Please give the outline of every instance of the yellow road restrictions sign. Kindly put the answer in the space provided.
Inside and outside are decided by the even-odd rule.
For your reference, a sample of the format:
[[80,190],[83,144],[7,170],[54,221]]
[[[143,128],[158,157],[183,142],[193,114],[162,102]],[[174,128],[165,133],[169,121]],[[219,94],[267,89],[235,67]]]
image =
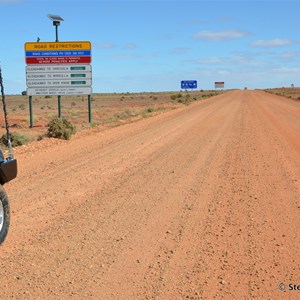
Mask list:
[[91,43],[88,41],[74,41],[72,42],[29,42],[25,43],[25,51],[40,51],[59,50],[91,50]]

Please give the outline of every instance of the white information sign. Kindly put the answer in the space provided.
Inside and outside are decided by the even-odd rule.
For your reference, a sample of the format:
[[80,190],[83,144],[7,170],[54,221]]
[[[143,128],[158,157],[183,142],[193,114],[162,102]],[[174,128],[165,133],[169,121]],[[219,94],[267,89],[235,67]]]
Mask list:
[[48,72],[72,72],[76,71],[80,72],[84,71],[85,72],[91,72],[92,70],[92,66],[88,64],[72,65],[65,65],[61,64],[63,65],[30,65],[26,66],[26,73],[28,72],[32,73],[37,72],[35,73]]
[[92,73],[90,72],[86,73],[82,72],[78,73],[79,72],[71,72],[69,73],[27,73],[26,76],[27,80],[29,81],[33,79],[38,80],[54,80],[69,79],[73,80],[82,79],[91,79],[92,77]]
[[215,86],[216,90],[217,88],[224,89],[224,82],[215,82]]
[[92,88],[90,87],[53,87],[39,88],[29,87],[31,88],[27,88],[27,94],[28,96],[41,95],[47,95],[51,96],[52,95],[54,96],[59,95],[63,96],[64,95],[91,95],[92,93]]
[[30,87],[61,87],[84,86],[90,86],[93,84],[92,83],[91,79],[82,79],[80,78],[76,79],[76,78],[73,80],[61,80],[57,79],[51,80],[38,80],[34,79],[27,80],[27,86]]

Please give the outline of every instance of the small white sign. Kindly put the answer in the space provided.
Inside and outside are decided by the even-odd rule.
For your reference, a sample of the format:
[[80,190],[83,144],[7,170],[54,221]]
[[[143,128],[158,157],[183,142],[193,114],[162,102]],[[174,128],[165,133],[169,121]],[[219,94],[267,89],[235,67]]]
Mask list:
[[224,82],[215,82],[215,86],[216,90],[217,88],[224,89]]
[[60,96],[67,95],[91,95],[92,93],[92,88],[90,87],[75,87],[71,88],[67,87],[54,87],[52,88],[46,87],[44,88],[27,88],[27,95],[30,96],[47,95],[51,96],[55,96],[60,95]]

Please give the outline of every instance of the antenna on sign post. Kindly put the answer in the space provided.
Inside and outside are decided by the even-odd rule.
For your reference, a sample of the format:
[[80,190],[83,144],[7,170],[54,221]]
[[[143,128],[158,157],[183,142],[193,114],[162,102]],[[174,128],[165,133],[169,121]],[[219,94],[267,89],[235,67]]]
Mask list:
[[49,14],[47,15],[53,22],[54,27],[55,25],[56,39],[55,41],[58,42],[58,26],[60,26],[60,22],[64,21],[65,20],[61,17],[57,15],[53,15]]
[[[58,26],[60,26],[60,22],[64,21],[65,20],[61,17],[57,15],[53,15],[49,14],[47,15],[53,22],[53,26],[55,26],[56,39],[55,42],[58,42]],[[58,118],[61,118],[61,97],[62,96],[58,95]]]

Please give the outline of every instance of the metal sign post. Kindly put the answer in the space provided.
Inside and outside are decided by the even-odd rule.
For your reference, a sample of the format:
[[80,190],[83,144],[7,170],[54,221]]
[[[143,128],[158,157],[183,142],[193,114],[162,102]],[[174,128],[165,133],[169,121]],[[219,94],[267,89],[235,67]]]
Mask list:
[[92,122],[92,96],[90,95],[88,95],[88,107],[89,121],[90,125]]
[[[59,41],[58,38],[58,26],[60,26],[60,22],[65,20],[61,18],[62,17],[56,15],[52,15],[48,14],[48,16],[53,22],[54,27],[55,25],[56,40],[54,41],[58,42]],[[61,118],[61,97],[62,96],[58,95],[58,118]]]
[[55,27],[56,38],[56,42],[58,42],[58,26],[60,26],[60,22],[61,22],[65,20],[61,17],[57,15],[53,15],[49,14],[47,15],[49,19],[51,19],[52,22],[53,20],[53,24]]
[[32,96],[29,96],[29,106],[30,120],[30,128],[33,128],[33,116],[32,101]]

